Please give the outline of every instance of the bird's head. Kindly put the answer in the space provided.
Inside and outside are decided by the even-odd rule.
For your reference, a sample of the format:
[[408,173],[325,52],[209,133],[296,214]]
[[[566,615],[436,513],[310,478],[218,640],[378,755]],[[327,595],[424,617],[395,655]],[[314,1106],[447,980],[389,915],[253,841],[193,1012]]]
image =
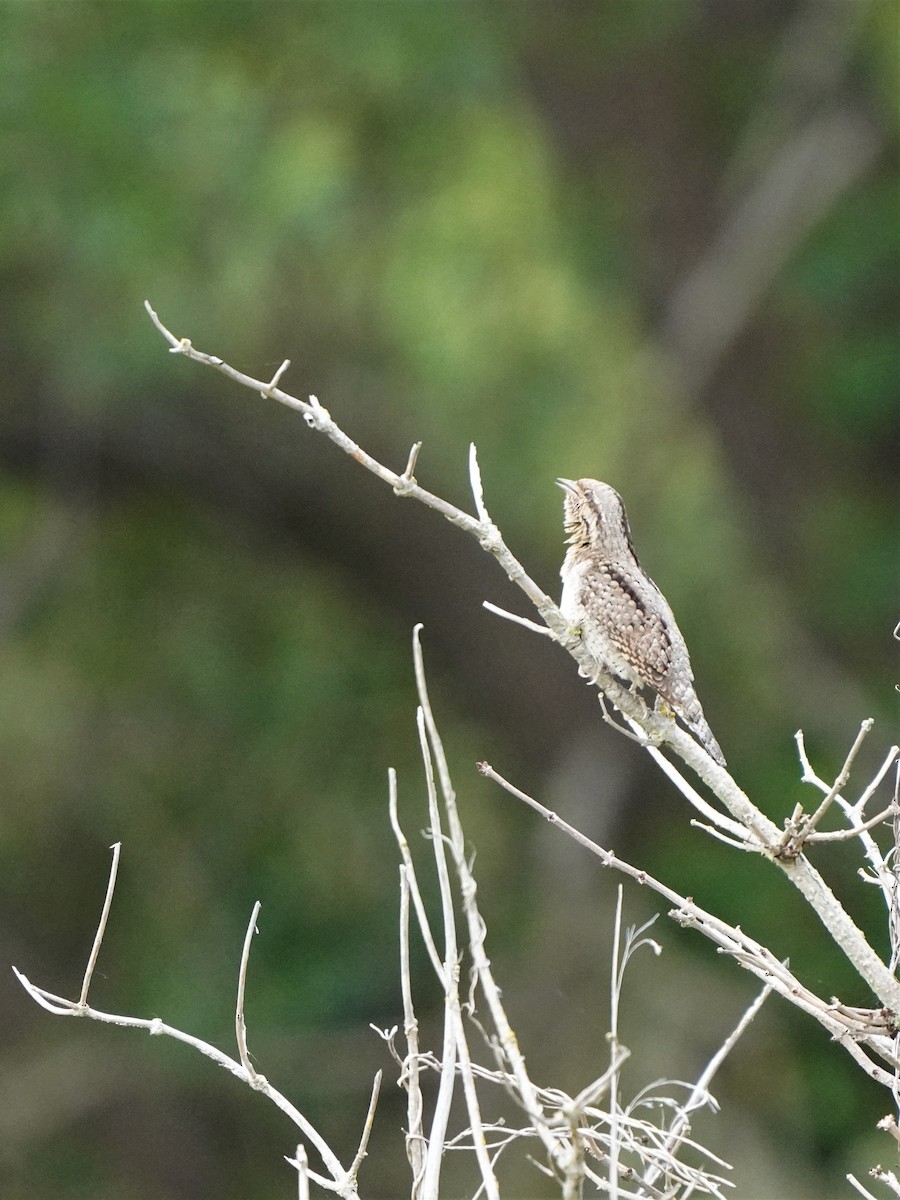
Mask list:
[[566,541],[575,546],[583,546],[596,552],[603,557],[612,559],[627,555],[634,556],[630,531],[623,503],[619,494],[608,484],[589,478],[574,480],[559,478],[556,482],[564,491],[564,527],[569,536]]

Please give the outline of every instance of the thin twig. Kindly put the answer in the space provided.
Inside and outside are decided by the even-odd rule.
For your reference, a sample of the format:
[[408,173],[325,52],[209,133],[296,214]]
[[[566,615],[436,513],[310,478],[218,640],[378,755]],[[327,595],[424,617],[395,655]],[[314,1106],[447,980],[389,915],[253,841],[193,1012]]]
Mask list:
[[655,746],[647,746],[648,754],[665,774],[691,803],[693,807],[721,830],[729,832],[739,841],[750,842],[753,849],[762,850],[762,846],[753,842],[753,835],[744,824],[713,808],[687,780],[675,765]]
[[272,378],[267,387],[263,390],[262,395],[265,397],[271,397],[274,389],[276,389],[282,377],[290,366],[290,359],[285,359]]
[[869,800],[880,785],[890,768],[900,753],[900,746],[892,745],[887,753],[880,767],[857,801],[848,809],[849,813],[859,816],[864,810]]
[[401,959],[401,985],[404,1014],[404,1031],[407,1047],[407,1053],[400,1081],[407,1091],[407,1126],[406,1141],[407,1155],[413,1175],[412,1200],[418,1200],[425,1164],[425,1139],[423,1123],[423,1101],[420,1082],[418,1025],[413,1006],[409,951],[409,906],[410,888],[408,872],[406,866],[400,866],[401,886],[400,927]]
[[98,926],[84,975],[80,996],[78,1002],[79,1006],[86,1007],[90,985],[107,925],[116,883],[119,862],[121,851],[121,842],[115,842],[111,848],[112,852],[112,859],[105,898]]
[[483,601],[482,606],[487,610],[509,621],[519,624],[535,633],[552,638],[554,637],[552,630],[528,619],[512,613],[495,605],[488,601]]
[[860,1183],[853,1174],[848,1174],[846,1177],[848,1180],[865,1200],[878,1200],[877,1197]]
[[383,1073],[379,1069],[374,1078],[370,1101],[357,1152],[347,1174],[351,1179],[355,1180],[358,1174],[359,1169],[367,1153],[368,1144],[372,1130],[379,1096]]
[[438,877],[445,941],[442,976],[445,985],[443,1050],[438,1092],[429,1133],[422,1192],[423,1200],[439,1200],[440,1174],[455,1082],[454,1066],[457,1059],[458,1047],[457,1025],[453,1014],[454,998],[458,1006],[458,955],[453,904],[437,802],[437,795],[423,712],[420,706],[417,715],[420,748],[426,779],[432,848]]
[[[621,951],[622,915],[624,890],[621,884],[617,888],[616,908],[614,920],[610,980],[610,1017],[609,1038],[612,1061],[616,1061],[619,1050],[618,1020],[624,962]],[[610,1142],[607,1180],[611,1200],[616,1200],[618,1188],[620,1142],[618,1124],[619,1111],[618,1090],[618,1070],[612,1070],[609,1086]]]
[[857,837],[861,834],[888,820],[897,813],[897,808],[893,800],[885,809],[862,824],[845,829],[825,832],[818,832],[803,836],[804,843],[809,844],[843,841]]
[[236,1037],[240,1060],[252,1085],[259,1078],[250,1060],[247,1042],[247,1034],[244,1007],[246,980],[250,951],[253,935],[257,930],[257,922],[261,906],[258,900],[254,905],[244,941],[239,970],[235,1019]]
[[[890,869],[886,863],[884,867],[885,885],[882,891],[886,901],[891,949],[890,968],[896,972],[900,956],[900,816],[895,816],[893,824],[893,845],[890,855]],[[900,814],[900,761],[895,771],[894,792],[894,800]],[[900,1110],[900,1079],[897,1079],[894,1090],[895,1103]]]
[[732,848],[745,852],[760,852],[761,848],[745,840],[743,841],[729,837],[710,825],[692,818],[689,825],[702,830],[715,839]]
[[408,841],[399,824],[396,772],[392,767],[389,771],[389,811],[391,823],[403,860],[400,870],[401,891],[400,906],[400,946],[401,986],[404,1014],[404,1030],[407,1052],[399,1083],[407,1090],[407,1120],[406,1147],[413,1178],[411,1195],[414,1200],[421,1199],[427,1158],[427,1141],[424,1131],[424,1105],[420,1082],[420,1062],[418,1026],[413,1004],[409,942],[409,906],[412,899],[421,933],[438,980],[446,990],[444,968],[439,957],[417,881]]
[[[767,983],[745,1011],[735,1027],[709,1061],[697,1080],[688,1098],[680,1107],[670,1126],[665,1149],[668,1154],[676,1154],[690,1126],[690,1113],[710,1101],[709,1089],[713,1078],[742,1035],[756,1016],[772,991],[772,987]],[[658,1170],[652,1169],[644,1175],[644,1180],[653,1183],[659,1176]]]
[[[420,451],[422,447],[422,442],[418,441],[413,444],[410,450],[406,467],[400,477],[406,486],[411,483],[415,483],[415,477],[414,473]],[[401,489],[396,489],[399,494],[403,494],[406,490],[405,486]]]
[[[862,879],[879,885],[889,916],[894,919],[896,883],[894,873],[886,864],[885,859],[877,843],[866,827],[856,824],[851,836],[858,836],[866,857],[871,865],[873,875],[860,872]],[[855,823],[900,752],[900,748],[892,746],[872,780],[863,791],[859,799],[851,805],[838,793],[834,799],[850,823]],[[795,737],[798,753],[802,768],[802,781],[812,784],[825,794],[832,789],[814,770],[809,760],[802,731],[798,731]],[[796,834],[802,819],[802,809],[798,806],[787,824]],[[894,805],[900,803],[900,799],[895,790]],[[893,959],[889,969],[893,970],[895,965]]]
[[870,1173],[874,1179],[888,1187],[894,1195],[900,1197],[900,1181],[894,1171],[885,1171],[882,1167],[878,1166],[872,1169]]
[[600,704],[603,721],[620,734],[644,748],[649,749],[654,746],[642,725],[636,721],[630,721],[631,729],[626,728],[609,715],[603,693],[599,692],[597,697]]
[[477,450],[475,444],[471,442],[469,450],[469,468],[470,484],[477,513],[480,521],[486,526],[491,525],[492,523],[485,505],[483,493],[483,487],[480,470],[477,458]]
[[812,833],[835,799],[847,784],[853,763],[864,741],[874,724],[874,719],[868,718],[862,722],[858,733],[847,755],[844,763],[833,784],[813,814],[803,823],[800,837],[805,840],[808,834]]
[[408,841],[399,823],[397,807],[397,789],[395,772],[392,767],[389,771],[389,817],[401,854],[406,871],[407,883],[414,906],[421,934],[433,968],[442,987],[446,989],[447,983],[445,978],[444,967],[435,942],[417,881],[415,868]]
[[811,765],[805,745],[805,736],[802,729],[798,729],[794,735],[798,756],[802,767],[801,782],[810,782],[822,787],[824,791],[828,792],[828,785],[823,784],[815,772]]
[[294,1159],[286,1158],[287,1162],[297,1170],[298,1178],[298,1200],[309,1200],[309,1179],[308,1160],[305,1148],[301,1143],[297,1147]]

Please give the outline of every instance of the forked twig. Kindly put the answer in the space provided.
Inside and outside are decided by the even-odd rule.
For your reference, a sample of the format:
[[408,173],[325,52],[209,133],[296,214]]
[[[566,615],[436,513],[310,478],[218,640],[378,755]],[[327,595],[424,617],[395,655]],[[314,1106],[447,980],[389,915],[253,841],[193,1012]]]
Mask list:
[[[795,835],[785,832],[785,845],[790,836],[802,844],[815,829],[838,795],[842,792],[848,781],[852,765],[866,737],[874,725],[873,719],[869,718],[862,722],[857,735],[834,782],[817,808],[811,816],[801,821],[799,829]],[[804,767],[803,782],[813,782],[817,780],[806,755],[802,731],[798,731],[795,737],[798,747],[802,752],[801,760]]]
[[288,1099],[252,1067],[247,1050],[243,1013],[244,989],[250,943],[259,909],[256,905],[245,937],[239,976],[236,1022],[240,1060],[235,1060],[211,1044],[165,1023],[159,1018],[148,1019],[108,1013],[88,1005],[86,998],[108,920],[117,877],[121,844],[113,845],[113,857],[105,899],[80,997],[77,1001],[68,1000],[34,984],[16,967],[12,968],[19,982],[36,1003],[54,1015],[84,1017],[103,1023],[144,1030],[153,1036],[167,1036],[192,1047],[268,1098],[289,1118],[317,1150],[331,1178],[306,1168],[307,1179],[347,1200],[359,1200],[355,1174],[345,1170],[327,1142],[308,1120]]

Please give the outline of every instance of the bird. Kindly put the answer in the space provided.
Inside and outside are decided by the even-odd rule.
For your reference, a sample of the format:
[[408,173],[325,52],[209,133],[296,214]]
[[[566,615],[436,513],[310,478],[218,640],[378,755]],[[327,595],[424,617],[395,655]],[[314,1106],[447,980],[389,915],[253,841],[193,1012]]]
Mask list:
[[564,491],[564,522],[568,547],[560,573],[563,583],[560,610],[573,629],[578,631],[586,649],[605,671],[627,682],[634,690],[649,687],[661,701],[677,715],[719,765],[726,766],[726,760],[705,717],[693,685],[693,676],[687,647],[667,600],[642,568],[635,553],[625,508],[619,493],[607,484],[590,478],[575,480],[560,478],[556,482]]

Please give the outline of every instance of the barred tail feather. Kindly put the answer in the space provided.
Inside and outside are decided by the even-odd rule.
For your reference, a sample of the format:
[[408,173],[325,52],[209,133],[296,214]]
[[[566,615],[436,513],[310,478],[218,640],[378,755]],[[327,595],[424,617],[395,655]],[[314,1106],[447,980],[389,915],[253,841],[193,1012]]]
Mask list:
[[710,756],[722,767],[727,767],[726,761],[707,721],[701,712],[699,716],[695,715],[693,720],[687,722],[690,729],[697,737]]

